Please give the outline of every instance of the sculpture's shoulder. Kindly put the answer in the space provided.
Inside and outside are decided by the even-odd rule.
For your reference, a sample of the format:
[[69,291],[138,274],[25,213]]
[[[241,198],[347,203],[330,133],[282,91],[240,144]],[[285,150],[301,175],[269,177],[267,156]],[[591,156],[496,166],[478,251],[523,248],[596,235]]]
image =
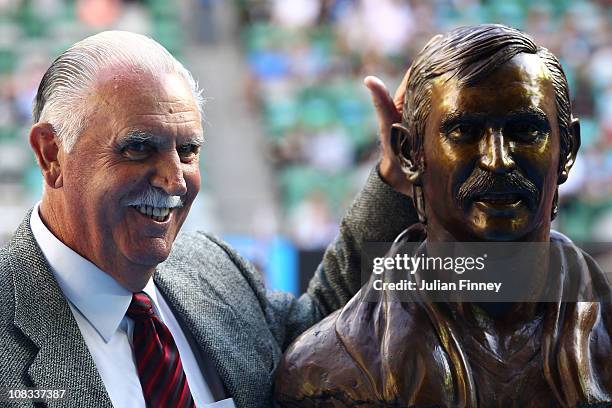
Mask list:
[[[392,401],[408,401],[416,395],[425,373],[420,362],[431,354],[438,340],[424,309],[415,303],[403,303],[366,302],[361,300],[358,293],[343,309],[332,314],[302,334],[287,350],[277,371],[275,397],[281,406],[312,406],[337,407],[354,406],[357,402],[381,407],[399,406]],[[398,383],[399,374],[408,385],[413,383],[414,387],[394,387],[392,391],[387,385]]]
[[[334,402],[345,402],[345,392],[354,388],[354,386],[364,384],[363,374],[339,337],[336,331],[336,324],[340,315],[340,310],[333,313],[298,337],[286,351],[277,370],[275,392],[275,396],[280,405],[299,403],[308,406],[325,402],[334,407]],[[354,392],[359,393],[359,389]]]
[[594,371],[598,373],[600,381],[604,388],[612,395],[612,368],[610,365],[610,357],[612,353],[612,302],[600,302],[596,308],[591,307],[590,309],[596,311],[593,315],[587,314],[585,320],[590,320],[593,326],[588,334],[589,342],[589,350]]

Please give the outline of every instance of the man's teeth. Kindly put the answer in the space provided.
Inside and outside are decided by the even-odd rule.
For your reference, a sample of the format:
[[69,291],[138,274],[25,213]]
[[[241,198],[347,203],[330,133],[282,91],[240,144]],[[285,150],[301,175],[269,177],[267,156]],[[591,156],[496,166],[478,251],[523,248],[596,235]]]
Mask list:
[[143,205],[135,206],[134,207],[143,214],[149,216],[158,221],[163,221],[167,217],[170,212],[171,208],[165,208],[155,207]]

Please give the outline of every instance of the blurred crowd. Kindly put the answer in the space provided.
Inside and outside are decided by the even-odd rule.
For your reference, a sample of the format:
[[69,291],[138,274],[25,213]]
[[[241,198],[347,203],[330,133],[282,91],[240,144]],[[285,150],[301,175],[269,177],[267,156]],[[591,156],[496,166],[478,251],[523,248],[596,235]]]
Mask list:
[[[283,211],[281,233],[289,236],[303,250],[317,250],[327,245],[337,232],[339,220],[376,161],[378,152],[374,113],[362,81],[367,74],[379,75],[391,89],[397,85],[416,54],[433,35],[467,23],[499,22],[525,30],[560,58],[570,82],[574,111],[582,123],[582,150],[570,178],[561,190],[561,210],[555,226],[576,240],[612,241],[612,1],[541,0],[537,2],[522,0],[234,0],[240,27],[239,39],[248,79],[243,93],[255,115],[261,119],[267,139],[267,160],[273,167]],[[208,10],[221,0],[0,0],[0,210],[0,242],[9,237],[27,209],[40,196],[41,179],[26,139],[31,121],[31,105],[39,80],[52,59],[77,40],[109,27],[150,34],[180,59],[185,51],[187,33],[203,41],[213,37],[213,14],[202,14],[199,25],[189,29],[180,22],[178,9]]]
[[554,226],[577,240],[612,241],[612,1],[600,1],[450,0],[237,0],[241,11],[243,48],[249,67],[250,80],[246,92],[254,110],[260,113],[266,128],[271,159],[275,168],[286,218],[286,230],[302,248],[310,249],[323,246],[334,237],[338,222],[350,200],[359,189],[377,157],[374,116],[368,96],[362,84],[364,76],[372,74],[382,77],[389,87],[396,87],[414,57],[432,36],[461,25],[495,22],[517,27],[532,35],[538,44],[547,47],[561,60],[570,84],[574,114],[580,117],[582,125],[582,149],[570,179],[561,189],[561,212]]

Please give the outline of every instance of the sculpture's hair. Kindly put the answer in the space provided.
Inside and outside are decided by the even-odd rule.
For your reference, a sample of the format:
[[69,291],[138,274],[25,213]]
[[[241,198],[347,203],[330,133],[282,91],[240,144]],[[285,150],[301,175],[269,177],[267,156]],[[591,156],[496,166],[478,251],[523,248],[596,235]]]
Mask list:
[[176,74],[183,78],[191,90],[199,110],[202,112],[203,98],[196,82],[188,70],[161,45],[148,37],[133,33],[121,31],[107,31],[89,37],[73,45],[54,61],[43,76],[33,106],[33,123],[42,122],[50,123],[64,150],[68,152],[72,149],[88,118],[95,107],[86,105],[87,96],[91,93],[100,72],[104,68],[112,67],[142,70],[157,77],[161,74]]
[[426,123],[431,107],[431,88],[432,80],[445,74],[449,74],[449,78],[456,78],[460,86],[468,86],[476,84],[519,53],[537,54],[542,60],[550,74],[555,93],[557,116],[560,135],[560,169],[564,164],[571,145],[571,110],[567,80],[560,63],[556,57],[545,48],[537,46],[528,35],[516,29],[496,24],[485,24],[481,25],[460,27],[445,34],[434,36],[417,56],[410,69],[403,109],[403,121],[410,133],[410,154],[414,162],[422,171],[424,164],[422,154]]

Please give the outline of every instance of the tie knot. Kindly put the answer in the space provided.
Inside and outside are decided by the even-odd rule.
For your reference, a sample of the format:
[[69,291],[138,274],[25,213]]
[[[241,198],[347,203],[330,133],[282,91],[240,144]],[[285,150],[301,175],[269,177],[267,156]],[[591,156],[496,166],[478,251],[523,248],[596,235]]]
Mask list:
[[147,294],[143,292],[139,292],[133,294],[132,300],[128,308],[127,312],[127,316],[133,319],[145,319],[153,317],[154,315],[152,304],[151,300]]

